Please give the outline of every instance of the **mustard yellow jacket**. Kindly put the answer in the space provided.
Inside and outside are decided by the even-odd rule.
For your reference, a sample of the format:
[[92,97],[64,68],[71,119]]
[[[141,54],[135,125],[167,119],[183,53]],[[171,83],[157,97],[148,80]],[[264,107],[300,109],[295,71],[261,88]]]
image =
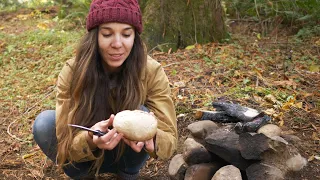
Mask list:
[[[170,90],[168,78],[160,64],[150,57],[148,55],[147,68],[143,70],[141,79],[143,86],[143,101],[141,104],[145,105],[150,111],[154,113],[158,120],[158,130],[157,128],[155,151],[156,156],[162,159],[169,159],[177,148],[177,129],[175,109],[174,105],[170,96]],[[67,121],[69,112],[70,94],[70,86],[73,73],[74,59],[67,61],[59,75],[57,83],[56,122],[56,132],[58,143],[61,138],[61,133],[62,129],[59,129],[60,125],[67,125]],[[80,131],[75,137],[72,143],[70,150],[72,157],[67,158],[80,162],[95,160],[97,159],[100,153],[93,153],[91,152],[86,140],[86,131]]]

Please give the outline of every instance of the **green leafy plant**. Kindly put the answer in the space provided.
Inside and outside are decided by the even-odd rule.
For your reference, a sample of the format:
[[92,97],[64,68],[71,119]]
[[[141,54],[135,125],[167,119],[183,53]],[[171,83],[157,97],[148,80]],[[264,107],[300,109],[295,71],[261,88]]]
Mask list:
[[67,5],[63,5],[61,10],[67,13],[65,17],[67,19],[81,19],[85,20],[85,18],[89,10],[90,6],[91,0],[70,0],[68,1],[71,7],[70,11],[68,11],[73,13],[68,13],[67,9],[65,9],[70,7]]
[[313,36],[320,36],[320,25],[315,25],[317,26],[309,26],[301,28],[295,36],[296,40],[300,39],[304,39],[309,38]]
[[298,36],[310,34],[314,30],[307,29],[303,29],[307,26],[316,26],[319,21],[320,17],[320,0],[294,0],[296,1],[288,0],[267,0],[269,1],[259,0],[242,1],[236,0],[225,0],[227,8],[227,14],[231,17],[239,19],[248,19],[259,22],[262,26],[263,23],[269,24],[280,22],[288,26],[295,26],[303,30],[298,33]]

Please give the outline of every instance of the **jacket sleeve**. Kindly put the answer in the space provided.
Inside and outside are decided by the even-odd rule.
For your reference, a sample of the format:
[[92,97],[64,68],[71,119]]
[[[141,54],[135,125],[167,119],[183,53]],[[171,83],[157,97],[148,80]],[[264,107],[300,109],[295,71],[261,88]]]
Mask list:
[[[62,132],[66,130],[68,121],[68,115],[70,111],[70,88],[73,72],[72,68],[73,68],[74,61],[69,59],[64,66],[58,77],[57,84],[56,107],[56,133],[58,144],[61,140]],[[97,159],[98,153],[92,153],[87,142],[86,137],[86,131],[81,131],[74,137],[69,154],[73,156],[67,158],[77,162],[89,161]]]
[[155,151],[156,155],[161,159],[166,159],[170,158],[173,154],[177,147],[177,140],[178,136],[177,131],[177,123],[175,109],[173,102],[170,96],[171,91],[169,86],[169,82],[167,77],[163,69],[159,63],[152,59],[152,65],[147,76],[147,86],[148,86],[145,105],[149,108],[150,111],[154,113],[158,120],[158,127],[156,136],[155,141]]

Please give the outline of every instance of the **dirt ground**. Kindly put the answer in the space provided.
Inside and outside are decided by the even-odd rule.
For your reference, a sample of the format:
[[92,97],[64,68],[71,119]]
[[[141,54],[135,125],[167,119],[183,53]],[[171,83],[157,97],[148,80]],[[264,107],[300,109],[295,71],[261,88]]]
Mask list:
[[[182,152],[183,142],[189,134],[186,127],[191,123],[197,121],[194,117],[192,109],[201,108],[204,104],[212,101],[212,97],[205,96],[205,94],[222,94],[235,83],[243,82],[237,78],[231,79],[231,83],[227,85],[213,86],[211,80],[205,75],[215,73],[216,77],[215,81],[219,81],[225,77],[225,70],[233,67],[220,66],[213,69],[197,57],[200,48],[190,51],[182,50],[172,54],[157,52],[152,54],[164,67],[169,79],[173,86],[173,96],[176,103],[176,109],[178,114],[185,114],[177,120],[179,136],[178,148],[175,154]],[[23,180],[34,179],[69,179],[55,165],[46,158],[32,140],[28,141],[20,141],[12,136],[27,133],[31,134],[31,128],[23,129],[16,127],[10,125],[17,117],[21,115],[21,110],[11,104],[10,111],[0,110],[0,179],[19,179]],[[320,179],[320,162],[317,158],[320,154],[320,139],[318,139],[320,130],[319,106],[313,105],[313,111],[307,112],[303,110],[291,110],[283,115],[284,122],[281,128],[285,131],[300,137],[301,141],[297,146],[301,154],[309,160],[308,164],[302,171],[288,174],[285,179],[292,180],[309,180]],[[160,160],[150,159],[141,171],[139,179],[169,179],[167,171],[168,170],[169,160]],[[304,73],[305,79],[311,79],[313,83],[305,83],[303,86],[303,91],[315,94],[302,98],[303,103],[307,103],[312,104],[319,101],[320,74],[316,73],[312,74]],[[35,27],[23,26],[17,21],[12,22],[12,18],[16,15],[0,14],[0,27],[7,26],[12,28],[1,30],[5,33],[12,34],[19,33]],[[236,100],[240,103],[255,108],[261,105],[250,98],[246,99]],[[207,52],[217,49],[227,49],[231,46],[214,44],[202,48]],[[177,88],[174,83],[182,81],[187,82],[185,86]],[[97,179],[114,179],[113,175],[102,175]],[[0,107],[8,106],[8,103],[0,98]],[[245,67],[236,67],[240,73],[247,71]],[[44,109],[40,108],[34,112],[33,118]],[[245,35],[241,34],[249,43],[254,44]],[[0,40],[0,51],[2,46],[8,46]],[[270,65],[271,70],[277,71],[276,66]],[[28,122],[30,128],[33,122],[31,117]],[[0,78],[4,76],[4,72],[0,70]],[[294,120],[297,116],[304,120]],[[11,126],[12,130],[8,133],[8,126]],[[179,70],[183,67],[188,70],[185,71]],[[54,97],[54,93],[47,96]],[[232,96],[226,95],[229,100]],[[280,122],[275,120],[274,123],[278,124]],[[233,46],[229,52],[233,52]],[[31,13],[28,10],[25,14]],[[316,57],[320,58],[319,53]],[[20,15],[25,12],[19,12]],[[224,83],[225,79],[220,82]]]

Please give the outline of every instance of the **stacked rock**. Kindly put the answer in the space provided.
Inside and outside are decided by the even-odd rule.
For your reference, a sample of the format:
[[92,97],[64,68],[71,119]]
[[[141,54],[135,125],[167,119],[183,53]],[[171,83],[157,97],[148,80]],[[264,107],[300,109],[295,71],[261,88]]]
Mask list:
[[210,120],[202,120],[193,123],[188,126],[191,135],[185,140],[183,153],[175,155],[170,162],[168,171],[171,179],[178,180],[184,179],[185,180],[227,180],[225,179],[240,180],[244,179],[253,180],[276,180],[285,179],[286,172],[293,171],[299,171],[307,164],[307,160],[300,155],[294,144],[298,142],[299,138],[293,135],[283,134],[281,128],[273,124],[267,124],[258,129],[257,132],[248,132],[237,134],[234,129],[234,124],[221,125],[219,126],[214,122]]

